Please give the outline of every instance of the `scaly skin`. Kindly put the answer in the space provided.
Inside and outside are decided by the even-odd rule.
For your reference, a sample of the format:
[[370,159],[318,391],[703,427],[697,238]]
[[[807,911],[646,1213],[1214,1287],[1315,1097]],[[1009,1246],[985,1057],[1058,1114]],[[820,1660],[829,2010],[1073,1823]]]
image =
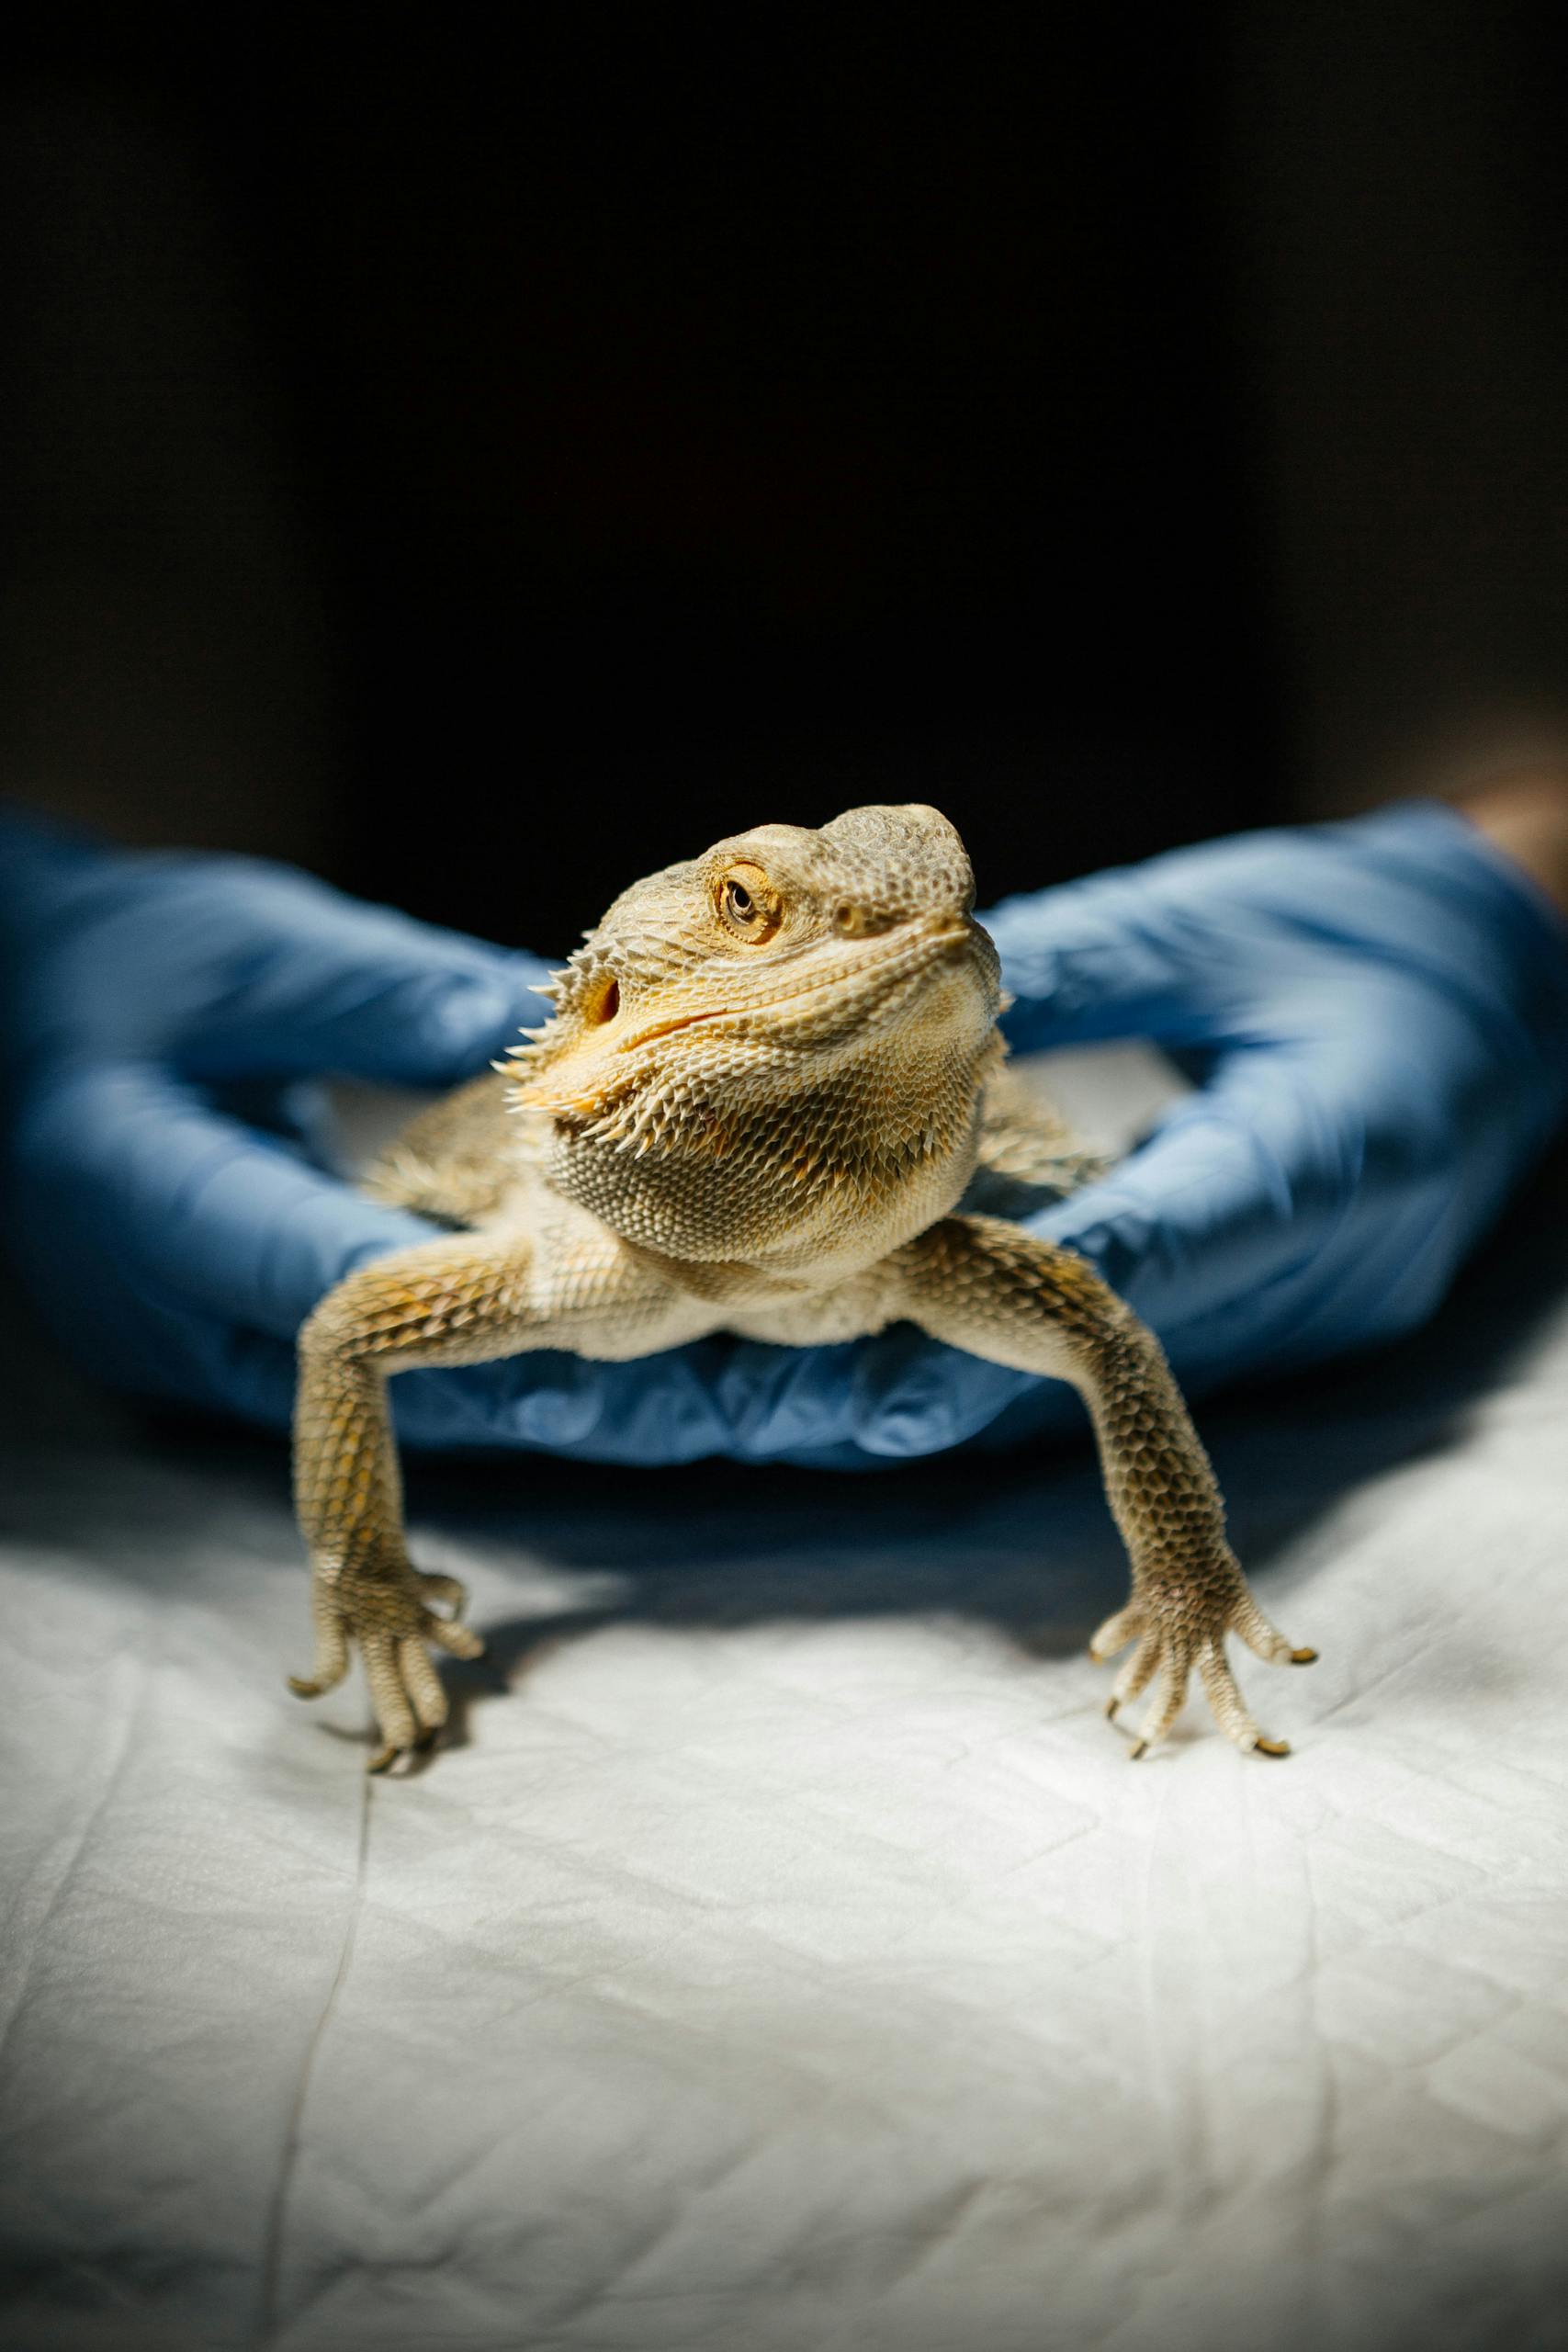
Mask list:
[[1226,1543],[1217,1486],[1156,1340],[1080,1259],[995,1217],[953,1213],[976,1180],[1065,1188],[1094,1170],[1054,1125],[1026,1114],[1002,1077],[998,956],[972,915],[973,878],[958,834],[933,808],[853,809],[820,830],[762,826],[634,886],[555,979],[556,1015],[504,1064],[419,1118],[367,1180],[376,1193],[463,1228],[370,1263],[335,1287],[303,1327],[296,1425],[296,1491],[313,1572],[316,1668],[292,1687],[310,1697],[341,1679],[358,1644],[382,1735],[373,1770],[435,1736],[447,1707],[427,1645],[477,1656],[454,1579],[423,1576],[409,1563],[384,1379],[407,1366],[476,1363],[542,1347],[624,1361],[721,1329],[797,1346],[853,1338],[902,1318],[986,1359],[1072,1381],[1089,1406],[1111,1503],[1133,1562],[1132,1599],[1094,1637],[1097,1657],[1137,1641],[1107,1713],[1158,1680],[1134,1755],[1168,1731],[1196,1666],[1220,1725],[1240,1747],[1281,1754],[1248,1714],[1224,1657],[1228,1629],[1272,1662],[1306,1662],[1264,1619]]

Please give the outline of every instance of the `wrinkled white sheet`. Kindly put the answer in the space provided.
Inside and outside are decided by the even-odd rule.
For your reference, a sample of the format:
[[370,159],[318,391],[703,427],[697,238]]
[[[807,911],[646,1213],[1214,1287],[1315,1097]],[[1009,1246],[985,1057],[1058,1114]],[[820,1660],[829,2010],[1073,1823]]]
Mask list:
[[280,1447],[125,1422],[46,1367],[14,1405],[3,1566],[5,1992],[0,2079],[5,2341],[19,2350],[529,2346],[585,2352],[1010,2352],[1559,2345],[1568,2281],[1568,1756],[1562,1732],[1568,1663],[1568,1185],[1560,1161],[1427,1337],[1352,1372],[1234,1402],[1202,1416],[1265,1605],[1324,1661],[1308,1674],[1242,1668],[1265,1724],[1298,1742],[1288,1763],[1239,1758],[1192,1705],[1170,1750],[1131,1768],[1081,1645],[1124,1574],[1088,1453],[1032,1464],[951,1463],[874,1479],[415,1464],[410,1484],[421,1557],[467,1576],[511,1693],[463,1668],[457,1740],[418,1779],[367,1781],[357,1689],[304,1710],[280,1679],[307,1657],[306,1606]]

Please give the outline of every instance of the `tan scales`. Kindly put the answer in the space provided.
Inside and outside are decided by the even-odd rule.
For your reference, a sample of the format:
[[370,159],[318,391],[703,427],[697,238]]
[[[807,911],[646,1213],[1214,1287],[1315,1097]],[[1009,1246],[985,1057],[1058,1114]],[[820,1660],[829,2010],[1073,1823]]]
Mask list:
[[1109,1500],[1133,1564],[1131,1600],[1094,1637],[1096,1657],[1136,1645],[1113,1686],[1108,1713],[1156,1684],[1134,1755],[1170,1729],[1196,1668],[1219,1724],[1240,1747],[1280,1754],[1247,1711],[1224,1653],[1228,1630],[1271,1663],[1307,1662],[1264,1618],[1229,1547],[1215,1478],[1155,1338],[1079,1257],[966,1204],[1021,1186],[1068,1187],[1094,1168],[1004,1077],[998,955],[973,914],[973,876],[958,833],[933,808],[855,808],[818,831],[764,825],[641,881],[622,895],[553,984],[555,1015],[502,1066],[425,1112],[370,1172],[369,1190],[458,1229],[372,1261],[333,1289],[302,1329],[295,1445],[296,1501],[312,1566],[315,1670],[293,1688],[311,1697],[341,1680],[358,1645],[381,1734],[373,1770],[434,1736],[447,1712],[430,1647],[479,1656],[456,1579],[422,1574],[408,1559],[386,1375],[555,1348],[605,1361],[635,1359],[720,1330],[798,1347],[864,1336],[901,1319],[978,1357],[1073,1383],[1092,1415]]

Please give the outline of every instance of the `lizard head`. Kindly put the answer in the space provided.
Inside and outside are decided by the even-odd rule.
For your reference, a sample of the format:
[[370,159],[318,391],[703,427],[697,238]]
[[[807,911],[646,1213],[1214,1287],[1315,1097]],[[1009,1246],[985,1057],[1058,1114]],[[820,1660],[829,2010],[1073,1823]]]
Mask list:
[[868,1262],[906,1223],[911,1233],[952,1204],[968,1177],[980,1081],[998,1054],[998,958],[974,918],[972,870],[957,832],[935,808],[914,805],[852,809],[819,830],[769,824],[735,836],[626,890],[554,980],[555,1017],[512,1057],[515,1106],[552,1122],[551,1181],[629,1238],[676,1257],[750,1261],[758,1254],[809,1257],[829,1234],[852,1253],[857,1223]]

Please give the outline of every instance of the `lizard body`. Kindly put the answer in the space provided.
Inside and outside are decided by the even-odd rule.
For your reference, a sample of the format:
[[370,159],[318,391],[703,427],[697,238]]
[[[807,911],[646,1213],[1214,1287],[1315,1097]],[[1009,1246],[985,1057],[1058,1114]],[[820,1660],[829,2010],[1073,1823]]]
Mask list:
[[1306,1662],[1263,1617],[1227,1544],[1216,1483],[1156,1340],[1082,1260],[996,1217],[966,1212],[987,1187],[1065,1189],[1094,1167],[1028,1107],[1003,1072],[998,957],[973,914],[973,876],[958,834],[936,810],[919,806],[852,809],[819,831],[763,825],[632,886],[552,982],[556,1012],[508,1060],[421,1115],[368,1176],[369,1190],[457,1228],[361,1267],[325,1297],[301,1331],[295,1458],[298,1510],[312,1564],[317,1657],[306,1697],[340,1680],[358,1644],[383,1737],[375,1770],[434,1734],[447,1708],[428,1645],[476,1656],[455,1579],[422,1575],[408,1560],[385,1376],[410,1366],[468,1363],[546,1347],[607,1361],[633,1359],[720,1329],[792,1346],[853,1339],[906,1318],[960,1349],[1076,1385],[1095,1422],[1109,1499],[1133,1560],[1133,1595],[1091,1645],[1100,1657],[1135,1641],[1107,1712],[1158,1681],[1134,1754],[1165,1735],[1196,1667],[1221,1727],[1242,1747],[1284,1752],[1259,1734],[1223,1653],[1229,1628],[1272,1662]]

